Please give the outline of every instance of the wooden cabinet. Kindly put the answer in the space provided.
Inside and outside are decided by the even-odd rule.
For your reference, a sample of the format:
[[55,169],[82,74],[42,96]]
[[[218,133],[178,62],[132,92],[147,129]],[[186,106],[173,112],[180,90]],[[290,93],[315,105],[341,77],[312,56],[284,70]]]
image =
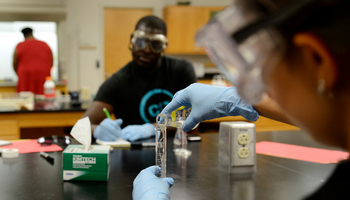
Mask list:
[[200,55],[204,55],[205,53],[203,49],[195,45],[195,36],[200,27],[206,24],[209,20],[212,14],[225,8],[223,7],[210,7],[188,6],[169,6],[163,9],[163,18],[167,26],[168,30],[167,37],[169,41],[168,46],[165,53],[170,54],[185,54]]
[[152,9],[134,8],[104,8],[104,48],[105,70],[105,77],[106,79],[112,75],[125,65],[132,60],[132,55],[129,49],[130,39],[131,35],[134,31],[136,23],[143,17],[148,15],[152,15],[153,12]]

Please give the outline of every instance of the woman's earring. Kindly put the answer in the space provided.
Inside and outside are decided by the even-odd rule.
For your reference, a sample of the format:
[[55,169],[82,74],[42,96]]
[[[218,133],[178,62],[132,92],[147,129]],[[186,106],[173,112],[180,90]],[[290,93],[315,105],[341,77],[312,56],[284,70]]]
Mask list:
[[325,80],[323,79],[319,79],[318,82],[317,92],[319,96],[324,97],[333,98],[334,96],[332,92],[328,92],[326,95],[325,84]]
[[324,95],[325,87],[325,80],[324,79],[320,79],[318,80],[318,84],[317,91],[319,96],[323,96]]

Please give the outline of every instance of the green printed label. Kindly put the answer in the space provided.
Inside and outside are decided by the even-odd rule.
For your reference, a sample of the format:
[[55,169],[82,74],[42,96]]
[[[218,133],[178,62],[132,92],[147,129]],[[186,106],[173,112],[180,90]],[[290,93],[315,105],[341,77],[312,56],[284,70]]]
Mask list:
[[81,151],[75,152],[70,151],[74,148],[81,148],[83,145],[70,145],[63,151],[63,180],[108,180],[109,170],[109,146],[95,146],[92,150],[84,152]]

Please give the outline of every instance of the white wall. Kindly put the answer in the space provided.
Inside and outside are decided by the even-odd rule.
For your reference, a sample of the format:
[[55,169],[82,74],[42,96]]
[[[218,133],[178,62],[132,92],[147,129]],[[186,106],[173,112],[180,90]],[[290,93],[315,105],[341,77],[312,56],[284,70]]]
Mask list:
[[[11,22],[16,21],[49,21],[64,22],[66,11],[66,0],[0,0],[0,21],[7,21]],[[57,32],[59,38],[58,40],[64,44],[66,44],[64,37],[65,33],[59,32],[65,28],[62,25],[62,28],[59,28]],[[60,64],[61,62],[61,57],[66,57],[65,52],[59,49],[59,56],[58,58]],[[35,31],[38,28],[34,28],[34,36],[38,36]],[[60,23],[58,23],[58,27],[60,27]],[[20,38],[23,38],[22,34]],[[38,37],[40,39],[44,39],[39,37]],[[60,44],[57,45],[61,46]]]
[[[104,81],[104,62],[103,29],[103,9],[106,7],[133,8],[152,8],[155,15],[162,17],[162,11],[165,6],[176,4],[176,0],[98,0],[69,0],[67,3],[67,24],[69,39],[71,45],[70,54],[69,54],[71,58],[68,63],[68,66],[81,66],[74,68],[68,70],[68,85],[69,89],[77,89],[84,86],[90,86],[92,93],[97,92],[99,85]],[[192,0],[192,5],[203,6],[223,6],[231,4],[231,0]],[[77,50],[76,45],[80,45],[90,45],[97,48],[94,50]],[[192,60],[207,62],[209,61],[206,56],[201,57],[195,56]],[[94,67],[96,59],[100,61],[101,66],[98,70]],[[192,56],[186,56],[187,59],[191,60]]]
[[13,54],[17,44],[24,41],[24,38],[21,32],[22,28],[28,27],[33,28],[34,32],[34,37],[42,41],[46,42],[51,49],[53,55],[54,61],[53,66],[51,70],[51,76],[54,80],[58,80],[58,56],[57,31],[56,23],[52,22],[19,22],[0,22],[0,79],[6,79],[14,81],[18,81],[17,75],[13,69],[12,63],[13,61]]
[[95,62],[101,58],[99,52],[101,49],[99,42],[99,8],[99,2],[95,0],[69,0],[66,5],[67,9],[66,28],[67,38],[69,46],[68,45],[67,69],[67,82],[68,90],[72,90],[76,91],[83,87],[89,87],[94,94],[98,87],[102,81],[103,70],[100,68],[96,68]]
[[[103,25],[103,9],[107,7],[132,8],[152,8],[155,15],[162,17],[162,11],[164,6],[176,4],[176,0],[0,0],[0,12],[15,12],[22,13],[33,12],[38,13],[42,12],[59,13],[66,12],[66,21],[59,21],[59,27],[63,27],[60,32],[60,36],[65,42],[61,46],[60,52],[62,52],[60,59],[61,67],[66,68],[67,76],[67,82],[68,90],[78,90],[82,87],[90,87],[92,93],[96,93],[100,85],[104,80],[104,67]],[[231,0],[192,0],[192,5],[201,6],[222,6],[231,4]],[[201,58],[193,58],[197,61],[202,59],[206,61],[208,59],[204,56]],[[96,68],[96,61],[100,61],[100,67]],[[66,76],[63,73],[63,78]],[[190,55],[188,58],[191,59]]]
[[[149,8],[153,9],[155,15],[162,16],[163,0],[131,0],[117,0],[119,1],[111,0],[71,0],[67,2],[67,28],[68,40],[70,45],[69,50],[69,57],[67,61],[68,90],[77,90],[82,87],[90,87],[92,93],[96,93],[99,87],[104,80],[104,42],[103,37],[104,33],[103,18],[103,12],[105,7],[137,8]],[[96,68],[96,61],[100,61],[100,67]],[[83,49],[85,48],[90,50]]]
[[65,11],[65,8],[66,0],[0,0],[0,12],[3,13],[15,13],[13,12],[20,13],[61,13]]

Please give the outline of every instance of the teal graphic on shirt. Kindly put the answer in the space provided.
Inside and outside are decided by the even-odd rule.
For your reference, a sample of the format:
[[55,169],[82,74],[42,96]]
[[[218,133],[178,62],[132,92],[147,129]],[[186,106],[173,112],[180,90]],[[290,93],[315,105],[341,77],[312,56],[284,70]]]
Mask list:
[[[151,90],[144,95],[141,100],[139,109],[140,115],[144,122],[147,123],[151,123],[150,118],[155,118],[170,101],[172,99],[173,95],[172,93],[167,90],[163,89],[156,88],[156,89]],[[154,102],[151,105],[150,102]]]

